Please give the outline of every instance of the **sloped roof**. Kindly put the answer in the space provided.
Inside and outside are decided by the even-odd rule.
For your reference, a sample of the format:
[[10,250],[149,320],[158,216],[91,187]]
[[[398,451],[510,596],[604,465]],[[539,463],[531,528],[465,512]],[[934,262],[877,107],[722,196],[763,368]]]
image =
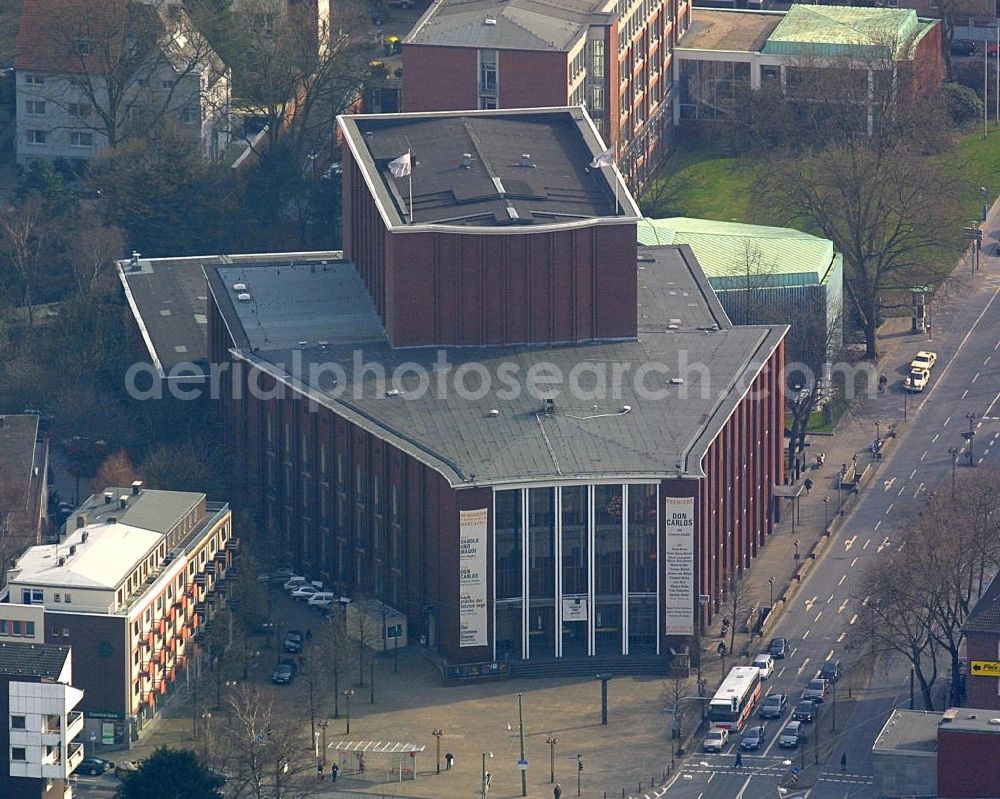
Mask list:
[[963,627],[964,633],[980,633],[1000,635],[1000,576],[995,578],[971,611]]
[[681,217],[657,219],[645,218],[636,226],[639,244],[686,244],[690,246],[714,289],[729,288],[726,278],[746,277],[748,267],[754,269],[755,282],[772,282],[776,285],[813,285],[825,282],[834,263],[835,251],[832,242],[794,229]]
[[0,642],[0,674],[41,677],[54,680],[58,679],[63,670],[66,660],[70,655],[71,647],[40,643]]
[[921,24],[914,10],[902,8],[877,8],[794,4],[768,38],[761,52],[769,55],[872,58],[902,58],[908,53],[915,37],[920,33]]
[[608,0],[439,0],[431,5],[404,40],[405,44],[496,49],[564,51],[580,39],[597,14],[610,6]]

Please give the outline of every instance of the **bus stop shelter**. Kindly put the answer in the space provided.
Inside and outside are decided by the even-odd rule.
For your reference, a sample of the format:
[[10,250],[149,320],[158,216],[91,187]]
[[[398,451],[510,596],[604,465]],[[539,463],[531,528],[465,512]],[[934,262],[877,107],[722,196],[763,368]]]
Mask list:
[[336,751],[336,759],[341,775],[378,782],[402,781],[415,779],[417,772],[417,755],[425,751],[426,745],[404,742],[360,740],[356,741],[338,741],[330,746]]

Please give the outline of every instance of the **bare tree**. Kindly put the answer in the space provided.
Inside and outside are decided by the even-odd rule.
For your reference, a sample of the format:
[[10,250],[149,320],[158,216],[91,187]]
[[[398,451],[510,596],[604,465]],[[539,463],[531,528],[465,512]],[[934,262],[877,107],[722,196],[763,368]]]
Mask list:
[[180,116],[185,109],[196,108],[199,123],[203,103],[217,107],[226,104],[228,96],[228,72],[205,38],[195,30],[182,6],[126,0],[63,0],[52,5],[44,26],[45,46],[60,66],[54,79],[38,89],[38,97],[62,109],[69,119],[66,125],[95,132],[107,147],[114,149],[132,134],[144,135],[159,128],[168,114]]
[[348,667],[355,644],[349,635],[344,615],[337,609],[321,628],[313,644],[314,656],[322,670],[322,674],[328,688],[332,690],[334,701],[334,717],[339,718],[339,707],[342,679]]
[[348,624],[348,633],[353,640],[356,648],[358,672],[358,685],[362,687],[365,685],[365,658],[366,648],[373,644],[375,634],[378,627],[378,621],[364,608],[360,606],[366,604],[362,602],[361,605],[352,604],[348,606],[347,620]]
[[114,261],[122,257],[125,249],[123,231],[117,227],[101,225],[95,220],[89,220],[89,224],[82,225],[73,241],[72,265],[79,295],[90,298],[94,296],[102,284],[107,284],[111,275]]
[[678,754],[683,740],[683,724],[686,714],[682,700],[690,697],[692,689],[690,677],[674,677],[664,682],[660,698],[665,705],[670,708],[673,720],[672,727],[672,735],[674,752]]
[[722,605],[730,620],[730,632],[729,651],[733,653],[738,625],[749,619],[757,603],[755,588],[737,573],[729,572],[723,577],[723,596]]
[[128,486],[136,479],[142,478],[125,449],[119,449],[106,457],[99,467],[91,485],[93,491],[97,492],[109,487],[121,487]]
[[0,257],[15,274],[21,290],[22,303],[27,315],[29,327],[34,324],[34,287],[40,280],[39,273],[42,267],[50,220],[44,201],[38,194],[31,194],[15,205],[8,205],[0,210]]

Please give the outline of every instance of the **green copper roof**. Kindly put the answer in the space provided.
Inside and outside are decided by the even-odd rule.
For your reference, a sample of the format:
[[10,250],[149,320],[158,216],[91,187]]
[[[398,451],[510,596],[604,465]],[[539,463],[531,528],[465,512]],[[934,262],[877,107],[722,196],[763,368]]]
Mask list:
[[920,21],[913,9],[802,5],[795,4],[791,7],[780,23],[767,39],[762,52],[770,55],[829,57],[884,58],[900,59],[909,56],[913,42],[933,23]]
[[772,286],[813,285],[826,283],[835,260],[834,248],[831,241],[792,229],[680,217],[660,219],[642,219],[637,226],[638,242],[645,245],[686,244],[690,246],[715,290],[741,287],[740,283],[751,271],[758,286],[762,277]]

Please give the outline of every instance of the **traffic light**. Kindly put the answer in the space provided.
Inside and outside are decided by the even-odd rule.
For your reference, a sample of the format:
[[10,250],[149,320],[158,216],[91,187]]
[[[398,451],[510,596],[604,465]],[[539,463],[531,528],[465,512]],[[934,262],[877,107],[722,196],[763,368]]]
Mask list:
[[738,697],[731,697],[731,709],[734,713],[738,712],[739,706]]
[[584,769],[583,762],[581,756],[578,755],[578,770],[582,772]]

